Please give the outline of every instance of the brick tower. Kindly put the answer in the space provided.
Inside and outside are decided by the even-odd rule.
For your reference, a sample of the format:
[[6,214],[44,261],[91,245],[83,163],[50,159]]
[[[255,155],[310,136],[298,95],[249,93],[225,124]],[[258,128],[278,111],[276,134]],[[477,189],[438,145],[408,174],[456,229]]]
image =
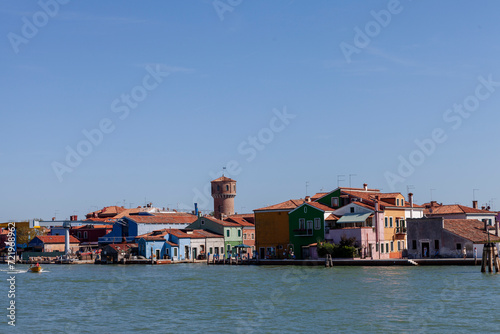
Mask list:
[[226,217],[234,214],[234,199],[236,195],[236,181],[223,175],[223,176],[215,180],[211,181],[211,192],[214,199],[214,216],[218,219],[222,219]]

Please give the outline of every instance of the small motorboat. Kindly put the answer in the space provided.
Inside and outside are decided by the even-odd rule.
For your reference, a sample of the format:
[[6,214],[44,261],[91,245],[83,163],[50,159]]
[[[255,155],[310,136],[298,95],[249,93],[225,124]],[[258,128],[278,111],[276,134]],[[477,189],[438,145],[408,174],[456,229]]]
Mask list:
[[29,271],[34,273],[38,273],[41,272],[42,268],[38,263],[35,265],[30,265],[28,272]]

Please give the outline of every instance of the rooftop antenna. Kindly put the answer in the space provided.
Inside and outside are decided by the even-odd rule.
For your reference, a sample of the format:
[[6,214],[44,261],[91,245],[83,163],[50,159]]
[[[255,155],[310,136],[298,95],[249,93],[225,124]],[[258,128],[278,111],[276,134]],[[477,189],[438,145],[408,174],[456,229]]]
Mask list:
[[223,171],[222,176],[224,176],[225,175],[226,167],[223,167]]
[[410,193],[410,189],[411,190],[416,188],[412,185],[407,185],[407,193]]
[[307,198],[308,191],[309,181],[307,181],[305,182],[306,192],[306,196]]
[[430,191],[431,202],[433,199],[433,191],[437,189],[431,188]]
[[497,198],[491,198],[489,202],[489,205],[492,211],[494,211],[494,203],[496,199]]
[[351,189],[351,177],[353,176],[357,176],[357,174],[349,174],[349,186]]
[[337,175],[337,184],[338,188],[340,186],[340,182],[343,181],[345,181],[345,175]]
[[476,199],[476,196],[475,195],[476,191],[479,191],[479,189],[473,189],[473,201],[477,200]]
[[54,215],[55,220],[57,220],[57,215],[60,211],[59,210],[55,210]]

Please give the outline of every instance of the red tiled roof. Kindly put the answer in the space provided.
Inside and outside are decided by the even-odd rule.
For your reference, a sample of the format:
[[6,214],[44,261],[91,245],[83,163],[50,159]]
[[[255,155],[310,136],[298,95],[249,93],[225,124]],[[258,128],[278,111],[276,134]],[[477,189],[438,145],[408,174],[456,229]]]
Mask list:
[[238,224],[233,222],[225,221],[217,219],[211,216],[205,216],[200,218],[205,219],[206,219],[218,224],[223,225],[221,226],[232,227],[240,227],[242,226]]
[[86,222],[84,221],[95,222],[101,222],[105,223],[106,222],[110,222],[110,223],[114,222],[115,218],[114,217],[112,218],[88,218],[83,221]]
[[316,202],[307,202],[304,204],[306,204],[321,210],[324,211],[333,211],[336,210],[332,208],[323,204]]
[[[444,219],[444,229],[450,232],[466,239],[470,240],[474,243],[488,243],[488,235],[484,229],[484,223],[478,220],[474,219]],[[500,238],[490,233],[490,242],[500,242]]]
[[326,192],[320,192],[318,193],[314,194],[316,195],[311,196],[311,201],[315,201],[320,198],[330,193]]
[[266,207],[253,210],[255,211],[259,211],[276,210],[292,210],[303,204],[306,201],[303,199],[292,199],[287,201],[273,205]]
[[151,216],[149,215],[132,215],[125,218],[132,220],[137,223],[146,224],[191,224],[199,218],[195,215],[184,213],[166,213],[164,214],[156,214]]
[[457,204],[447,205],[439,205],[429,207],[424,208],[424,214],[431,216],[434,215],[458,214],[466,214],[468,213],[473,214],[477,213],[478,214],[490,214],[494,215],[495,213],[491,211],[482,210],[469,207]]
[[247,213],[245,214],[235,214],[228,217],[229,218],[237,217],[245,219],[248,222],[252,224],[256,223],[255,222],[254,213]]
[[241,217],[236,217],[232,216],[225,219],[225,221],[227,221],[235,223],[245,227],[252,227],[256,226],[254,224],[249,222],[245,219]]
[[220,176],[222,177],[216,179],[212,181],[211,182],[211,183],[216,182],[236,182],[236,181],[230,178],[224,176]]
[[339,217],[333,214],[331,214],[324,220],[329,221],[335,221],[341,218],[339,218]]
[[[35,237],[42,241],[45,244],[56,244],[65,243],[65,237],[64,235],[60,235],[50,236],[46,235],[48,236],[39,236]],[[71,243],[75,243],[79,244],[80,242],[78,239],[73,236],[70,235],[69,242]]]
[[209,231],[200,229],[197,229],[192,231],[207,238],[224,238],[223,236],[215,233],[213,233]]

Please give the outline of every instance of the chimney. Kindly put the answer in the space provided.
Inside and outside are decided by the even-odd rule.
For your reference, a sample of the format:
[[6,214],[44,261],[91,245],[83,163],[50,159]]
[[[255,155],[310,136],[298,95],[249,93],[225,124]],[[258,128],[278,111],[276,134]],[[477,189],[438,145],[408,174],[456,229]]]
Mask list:
[[414,208],[412,207],[414,206],[413,204],[413,193],[408,193],[408,197],[410,205],[410,207]]
[[486,233],[489,233],[488,223],[487,219],[483,219],[484,225],[484,229]]
[[484,210],[485,210],[485,206],[482,206],[481,209]]
[[472,202],[472,206],[475,210],[476,209],[478,208],[478,204],[477,200],[473,200]]
[[307,203],[311,202],[311,197],[310,196],[306,196],[305,198],[305,202],[309,202]]
[[366,192],[368,190],[368,186],[367,183],[365,183],[364,182],[363,187]]

